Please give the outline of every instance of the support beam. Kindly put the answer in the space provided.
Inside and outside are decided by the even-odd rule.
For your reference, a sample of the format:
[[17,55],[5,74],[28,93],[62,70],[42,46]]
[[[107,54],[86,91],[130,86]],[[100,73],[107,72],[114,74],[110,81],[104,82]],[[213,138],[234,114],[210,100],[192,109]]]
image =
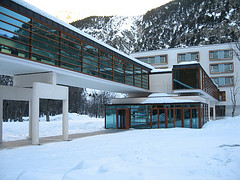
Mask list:
[[38,92],[39,90],[37,86],[37,84],[33,84],[33,88],[32,103],[32,116],[31,114],[32,120],[32,144],[34,145],[38,145],[39,143],[39,92]]
[[213,105],[213,120],[216,120],[216,107],[214,102]]
[[67,100],[63,100],[63,110],[62,125],[62,130],[63,140],[67,141],[68,139],[68,98]]
[[30,99],[29,104],[29,139],[32,139],[32,102]]
[[210,113],[210,109],[211,111],[210,106],[210,100],[209,99],[207,100],[208,104],[208,120],[209,122],[211,118]]
[[3,120],[3,100],[4,99],[0,98],[0,143],[2,143],[2,139],[3,127],[2,128]]

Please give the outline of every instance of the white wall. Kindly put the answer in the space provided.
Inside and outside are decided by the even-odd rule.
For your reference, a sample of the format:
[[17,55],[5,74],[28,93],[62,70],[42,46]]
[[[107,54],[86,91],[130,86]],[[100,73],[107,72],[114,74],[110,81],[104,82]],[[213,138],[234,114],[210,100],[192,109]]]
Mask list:
[[151,74],[150,77],[150,90],[153,92],[159,92],[168,93],[172,93],[172,73],[162,73],[160,74]]
[[[173,65],[177,64],[177,55],[178,53],[199,52],[199,61],[201,65],[206,72],[210,77],[230,76],[234,76],[234,80],[238,79],[240,81],[240,63],[236,57],[235,55],[234,55],[232,60],[222,60],[210,61],[209,58],[209,51],[212,50],[216,50],[233,49],[234,47],[234,43],[228,43],[224,44],[209,45],[201,46],[197,46],[185,48],[178,48],[168,49],[158,50],[152,51],[142,52],[131,54],[131,56],[136,57],[143,57],[161,55],[168,55],[168,64],[156,65],[152,65],[156,68],[171,68],[174,66]],[[232,73],[228,73],[210,74],[210,64],[215,63],[224,63],[226,62],[233,62],[234,66],[234,72]],[[224,102],[220,102],[215,105],[225,105],[226,107],[226,115],[229,116],[231,109],[232,102],[231,99],[230,89],[234,87],[230,86],[227,86],[229,87],[219,87],[220,92],[221,91],[226,91],[226,101]],[[164,80],[160,80],[155,77],[156,76],[150,75],[153,76],[152,80],[156,82],[158,84],[154,85],[150,85],[154,90],[158,88],[156,87],[163,84],[160,83],[166,81]],[[236,114],[240,114],[240,93],[237,98],[238,99],[237,104],[239,106],[237,110]],[[240,82],[237,84],[240,88]],[[159,88],[161,90],[165,90],[160,87]],[[150,81],[151,83],[151,78],[150,77]],[[168,83],[167,86],[169,86]]]

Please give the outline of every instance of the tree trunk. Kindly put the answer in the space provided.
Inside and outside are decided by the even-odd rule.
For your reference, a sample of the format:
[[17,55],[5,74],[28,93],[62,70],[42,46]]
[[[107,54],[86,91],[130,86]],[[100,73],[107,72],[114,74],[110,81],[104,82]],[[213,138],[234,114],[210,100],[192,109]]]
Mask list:
[[236,105],[233,105],[232,116],[233,118],[235,114]]

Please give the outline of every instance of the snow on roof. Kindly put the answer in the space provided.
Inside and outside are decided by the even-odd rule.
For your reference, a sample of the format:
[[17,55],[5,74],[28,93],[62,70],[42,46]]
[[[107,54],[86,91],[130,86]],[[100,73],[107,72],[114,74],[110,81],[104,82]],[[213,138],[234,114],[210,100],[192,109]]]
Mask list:
[[170,103],[188,103],[197,102],[197,101],[186,99],[177,99],[170,97],[153,97],[155,98],[150,97],[152,98],[148,98],[141,103],[142,104],[155,104]]
[[56,22],[78,33],[102,45],[123,56],[136,62],[137,63],[150,69],[154,69],[154,67],[149,64],[143,62],[118,50],[107,44],[99,40],[98,40],[90,35],[67,23],[47,13],[32,5],[28,3],[23,0],[12,0],[15,2],[39,14]]
[[180,65],[184,65],[195,64],[201,64],[197,61],[190,61],[186,62],[182,62],[178,64]]
[[165,93],[164,93],[153,93],[148,96],[149,97],[168,97],[172,95]]
[[151,73],[164,72],[168,72],[172,71],[172,68],[166,68],[162,69],[155,69],[151,70]]

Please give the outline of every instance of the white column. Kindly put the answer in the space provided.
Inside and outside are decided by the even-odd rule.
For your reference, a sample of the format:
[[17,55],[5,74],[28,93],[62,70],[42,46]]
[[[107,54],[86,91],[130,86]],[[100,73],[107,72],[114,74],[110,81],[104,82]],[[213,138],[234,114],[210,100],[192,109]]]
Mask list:
[[32,102],[30,99],[29,104],[29,139],[32,139]]
[[63,101],[63,110],[62,125],[62,130],[63,140],[68,140],[68,99],[64,100]]
[[3,129],[2,131],[3,117],[3,99],[0,98],[0,144],[2,141],[2,137]]
[[208,100],[208,120],[209,122],[211,117],[210,114],[210,109],[211,111],[210,106],[210,100],[208,98],[207,102]]
[[32,116],[31,114],[32,120],[32,144],[37,145],[39,144],[39,92],[38,92],[39,90],[37,85],[35,84],[33,84],[33,88],[32,103]]
[[213,103],[213,120],[216,120],[216,110],[215,103]]

